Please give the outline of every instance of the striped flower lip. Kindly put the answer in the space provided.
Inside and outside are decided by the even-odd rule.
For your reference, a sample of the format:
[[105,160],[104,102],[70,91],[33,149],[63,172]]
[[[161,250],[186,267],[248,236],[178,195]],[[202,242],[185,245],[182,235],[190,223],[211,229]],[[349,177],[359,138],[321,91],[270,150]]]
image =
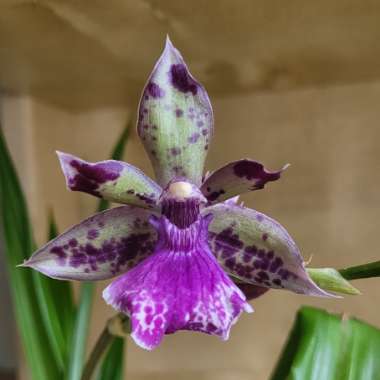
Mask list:
[[213,135],[213,112],[206,90],[190,73],[180,53],[167,38],[165,48],[147,81],[140,100],[137,125],[138,133],[152,162],[156,177],[154,181],[137,168],[124,162],[110,160],[94,163],[88,162],[69,154],[57,152],[68,189],[83,192],[123,205],[94,215],[74,226],[35,252],[22,266],[30,267],[56,279],[89,281],[109,279],[118,276],[102,293],[107,303],[130,317],[132,337],[139,346],[150,350],[158,346],[164,335],[181,330],[198,331],[228,339],[231,327],[243,311],[253,312],[247,301],[263,294],[270,288],[288,290],[301,294],[324,297],[332,296],[315,284],[306,271],[304,261],[294,241],[280,224],[266,215],[238,204],[238,196],[243,193],[263,189],[267,183],[278,180],[287,166],[277,171],[269,171],[260,163],[250,159],[244,159],[232,162],[208,175],[203,174],[205,158]]

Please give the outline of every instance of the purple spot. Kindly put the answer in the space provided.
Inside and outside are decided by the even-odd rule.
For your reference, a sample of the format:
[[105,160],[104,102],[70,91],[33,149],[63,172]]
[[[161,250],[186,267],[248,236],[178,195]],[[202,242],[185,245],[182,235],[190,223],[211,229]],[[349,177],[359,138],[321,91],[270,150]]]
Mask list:
[[273,172],[273,173],[266,171],[262,164],[255,161],[249,160],[242,160],[235,163],[233,169],[234,173],[237,177],[244,178],[250,181],[255,181],[253,189],[259,189],[263,188],[267,181],[274,181],[280,178],[280,172]]
[[239,239],[239,235],[233,233],[233,229],[230,227],[225,229],[218,234],[214,234],[213,238],[215,245],[215,254],[221,254],[221,258],[227,258],[232,256],[243,248],[243,242]]
[[150,325],[153,320],[153,317],[155,317],[151,314],[150,314],[146,316],[145,319],[146,324]]
[[225,261],[225,266],[230,269],[234,269],[236,262],[235,258],[233,257],[229,258]]
[[163,304],[157,304],[155,309],[155,313],[158,314],[162,313],[164,309],[164,308]]
[[266,233],[265,232],[262,236],[262,240],[265,241],[268,239],[268,234]]
[[[148,233],[142,234],[133,234],[128,237],[117,239],[113,239],[105,240],[100,247],[95,246],[88,242],[85,244],[74,247],[70,247],[66,250],[58,246],[52,248],[50,251],[58,256],[58,263],[61,265],[68,265],[75,268],[89,265],[92,271],[98,270],[98,265],[107,262],[113,267],[114,273],[117,273],[126,266],[128,262],[132,261],[138,257],[142,258],[152,251],[154,242],[152,235]],[[62,258],[67,258],[69,261],[62,262]]]
[[77,174],[73,177],[69,179],[70,190],[86,192],[96,196],[101,196],[97,190],[100,184],[110,181],[116,180],[119,176],[124,167],[120,163],[113,161],[94,164],[90,164],[76,160],[71,160],[70,165],[77,170]]
[[178,107],[175,111],[176,117],[178,118],[183,116],[183,111],[182,109],[178,109]]
[[202,135],[205,136],[208,134],[208,130],[207,129],[203,129],[202,131]]
[[248,246],[245,248],[245,252],[250,255],[252,256],[256,255],[257,249],[258,248],[254,245],[250,246]]
[[264,218],[262,214],[258,214],[257,213],[256,218],[259,222],[262,222]]
[[208,200],[208,201],[212,202],[218,199],[221,195],[225,194],[225,190],[221,189],[221,190],[211,192],[210,194],[206,195],[206,197]]
[[267,273],[263,271],[261,271],[257,273],[257,276],[264,280],[269,280],[269,277]]
[[92,229],[90,230],[89,230],[87,234],[87,238],[90,240],[94,240],[95,239],[99,236],[99,232],[97,230],[93,229]]
[[78,241],[74,238],[70,239],[68,243],[70,247],[76,247],[78,245]]
[[185,93],[190,92],[194,95],[198,94],[197,93],[197,82],[190,76],[186,67],[182,64],[173,64],[170,69],[170,75],[172,84],[177,90]]
[[201,127],[199,128],[203,127],[204,123],[203,121],[197,121],[196,125],[198,126],[196,127]]
[[170,149],[170,151],[171,155],[176,156],[180,154],[181,153],[181,149],[176,147],[174,147]]
[[281,258],[277,257],[273,260],[273,261],[271,265],[270,266],[269,271],[273,273],[276,273],[279,268],[283,265],[283,260]]
[[157,84],[153,82],[149,82],[147,86],[147,90],[150,96],[151,96],[154,98],[160,98],[164,96],[165,94],[164,90]]
[[193,144],[197,142],[200,136],[200,134],[198,133],[194,133],[188,138],[188,142]]

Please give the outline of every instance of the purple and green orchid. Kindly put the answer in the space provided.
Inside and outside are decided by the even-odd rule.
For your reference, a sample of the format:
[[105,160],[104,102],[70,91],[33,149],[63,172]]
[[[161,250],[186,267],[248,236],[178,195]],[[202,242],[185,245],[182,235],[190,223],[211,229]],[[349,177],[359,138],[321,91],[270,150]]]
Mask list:
[[68,154],[57,152],[68,188],[75,191],[81,191],[123,205],[94,215],[68,230],[38,250],[24,265],[35,269],[53,278],[71,280],[103,280],[118,276],[103,292],[104,299],[117,310],[127,315],[131,322],[131,335],[137,344],[146,349],[153,349],[160,343],[164,335],[180,330],[198,331],[228,339],[230,329],[243,311],[253,312],[247,301],[262,294],[271,288],[288,290],[302,294],[326,297],[331,295],[314,283],[306,271],[304,261],[294,241],[279,223],[258,211],[244,207],[238,203],[237,196],[243,193],[264,188],[268,182],[278,180],[285,167],[278,171],[267,171],[262,164],[250,159],[238,160],[204,176],[203,172],[205,159],[213,134],[213,112],[207,93],[203,87],[190,73],[180,53],[167,38],[165,48],[145,86],[139,106],[137,130],[154,168],[156,183],[135,167],[126,163],[112,160],[90,163]]

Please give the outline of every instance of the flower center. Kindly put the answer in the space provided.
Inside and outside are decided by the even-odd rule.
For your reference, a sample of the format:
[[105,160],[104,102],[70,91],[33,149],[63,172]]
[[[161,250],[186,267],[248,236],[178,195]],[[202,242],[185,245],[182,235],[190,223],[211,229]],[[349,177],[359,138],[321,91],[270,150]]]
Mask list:
[[160,199],[161,207],[161,213],[172,223],[181,229],[185,229],[198,220],[200,209],[206,200],[198,188],[187,181],[175,181],[170,183],[166,189],[163,192]]

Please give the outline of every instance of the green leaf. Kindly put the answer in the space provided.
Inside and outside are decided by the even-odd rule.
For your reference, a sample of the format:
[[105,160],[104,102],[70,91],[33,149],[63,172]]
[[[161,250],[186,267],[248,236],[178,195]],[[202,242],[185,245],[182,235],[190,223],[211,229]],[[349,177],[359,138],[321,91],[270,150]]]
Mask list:
[[79,306],[76,318],[75,325],[70,353],[70,362],[68,372],[68,380],[79,380],[81,376],[83,364],[85,357],[85,350],[87,341],[87,337],[89,328],[93,296],[95,288],[93,283],[85,282],[81,284],[79,302]]
[[331,291],[343,294],[354,295],[358,295],[362,293],[354,287],[334,268],[306,268],[307,272],[315,283],[321,288],[328,291]]
[[350,280],[361,279],[375,277],[380,277],[380,261],[376,261],[376,262],[369,263],[357,266],[355,266],[339,270],[340,273],[345,279]]
[[[71,354],[69,364],[68,380],[79,380],[83,369],[83,364],[85,357],[85,351],[87,339],[88,329],[90,318],[92,301],[95,290],[95,284],[91,283],[82,283],[81,286],[79,307],[75,323],[75,328],[72,341]],[[111,158],[115,160],[120,160],[124,152],[125,146],[128,140],[129,134],[130,124],[129,122],[119,137],[111,153]],[[96,210],[103,211],[109,207],[109,202],[101,199]]]
[[125,338],[115,337],[101,365],[98,375],[97,380],[123,380],[124,352],[124,346]]
[[[74,320],[76,309],[73,297],[73,293],[71,283],[67,281],[62,281],[50,279],[51,292],[54,296],[54,302],[57,313],[66,339],[66,347],[65,358],[66,364],[68,359],[68,350],[74,324]],[[48,240],[51,240],[58,236],[58,229],[52,212],[50,212],[49,217],[49,223]]]
[[59,367],[52,352],[53,349],[44,325],[42,311],[39,307],[38,295],[34,287],[33,275],[31,271],[15,267],[29,257],[33,250],[34,246],[25,199],[1,130],[0,128],[0,216],[5,242],[5,254],[17,322],[31,375],[34,380],[44,380],[59,379]]
[[[33,270],[33,279],[39,305],[44,323],[55,359],[62,373],[66,372],[66,364],[68,360],[68,352],[70,340],[72,333],[74,320],[75,310],[72,293],[71,285],[69,282],[56,280],[46,277]],[[49,231],[48,240],[53,239],[57,234],[57,228],[52,213],[49,216]]]
[[271,380],[357,380],[373,380],[380,379],[380,330],[361,321],[345,316],[341,317],[316,308],[303,307],[298,313],[290,335],[273,374]]

